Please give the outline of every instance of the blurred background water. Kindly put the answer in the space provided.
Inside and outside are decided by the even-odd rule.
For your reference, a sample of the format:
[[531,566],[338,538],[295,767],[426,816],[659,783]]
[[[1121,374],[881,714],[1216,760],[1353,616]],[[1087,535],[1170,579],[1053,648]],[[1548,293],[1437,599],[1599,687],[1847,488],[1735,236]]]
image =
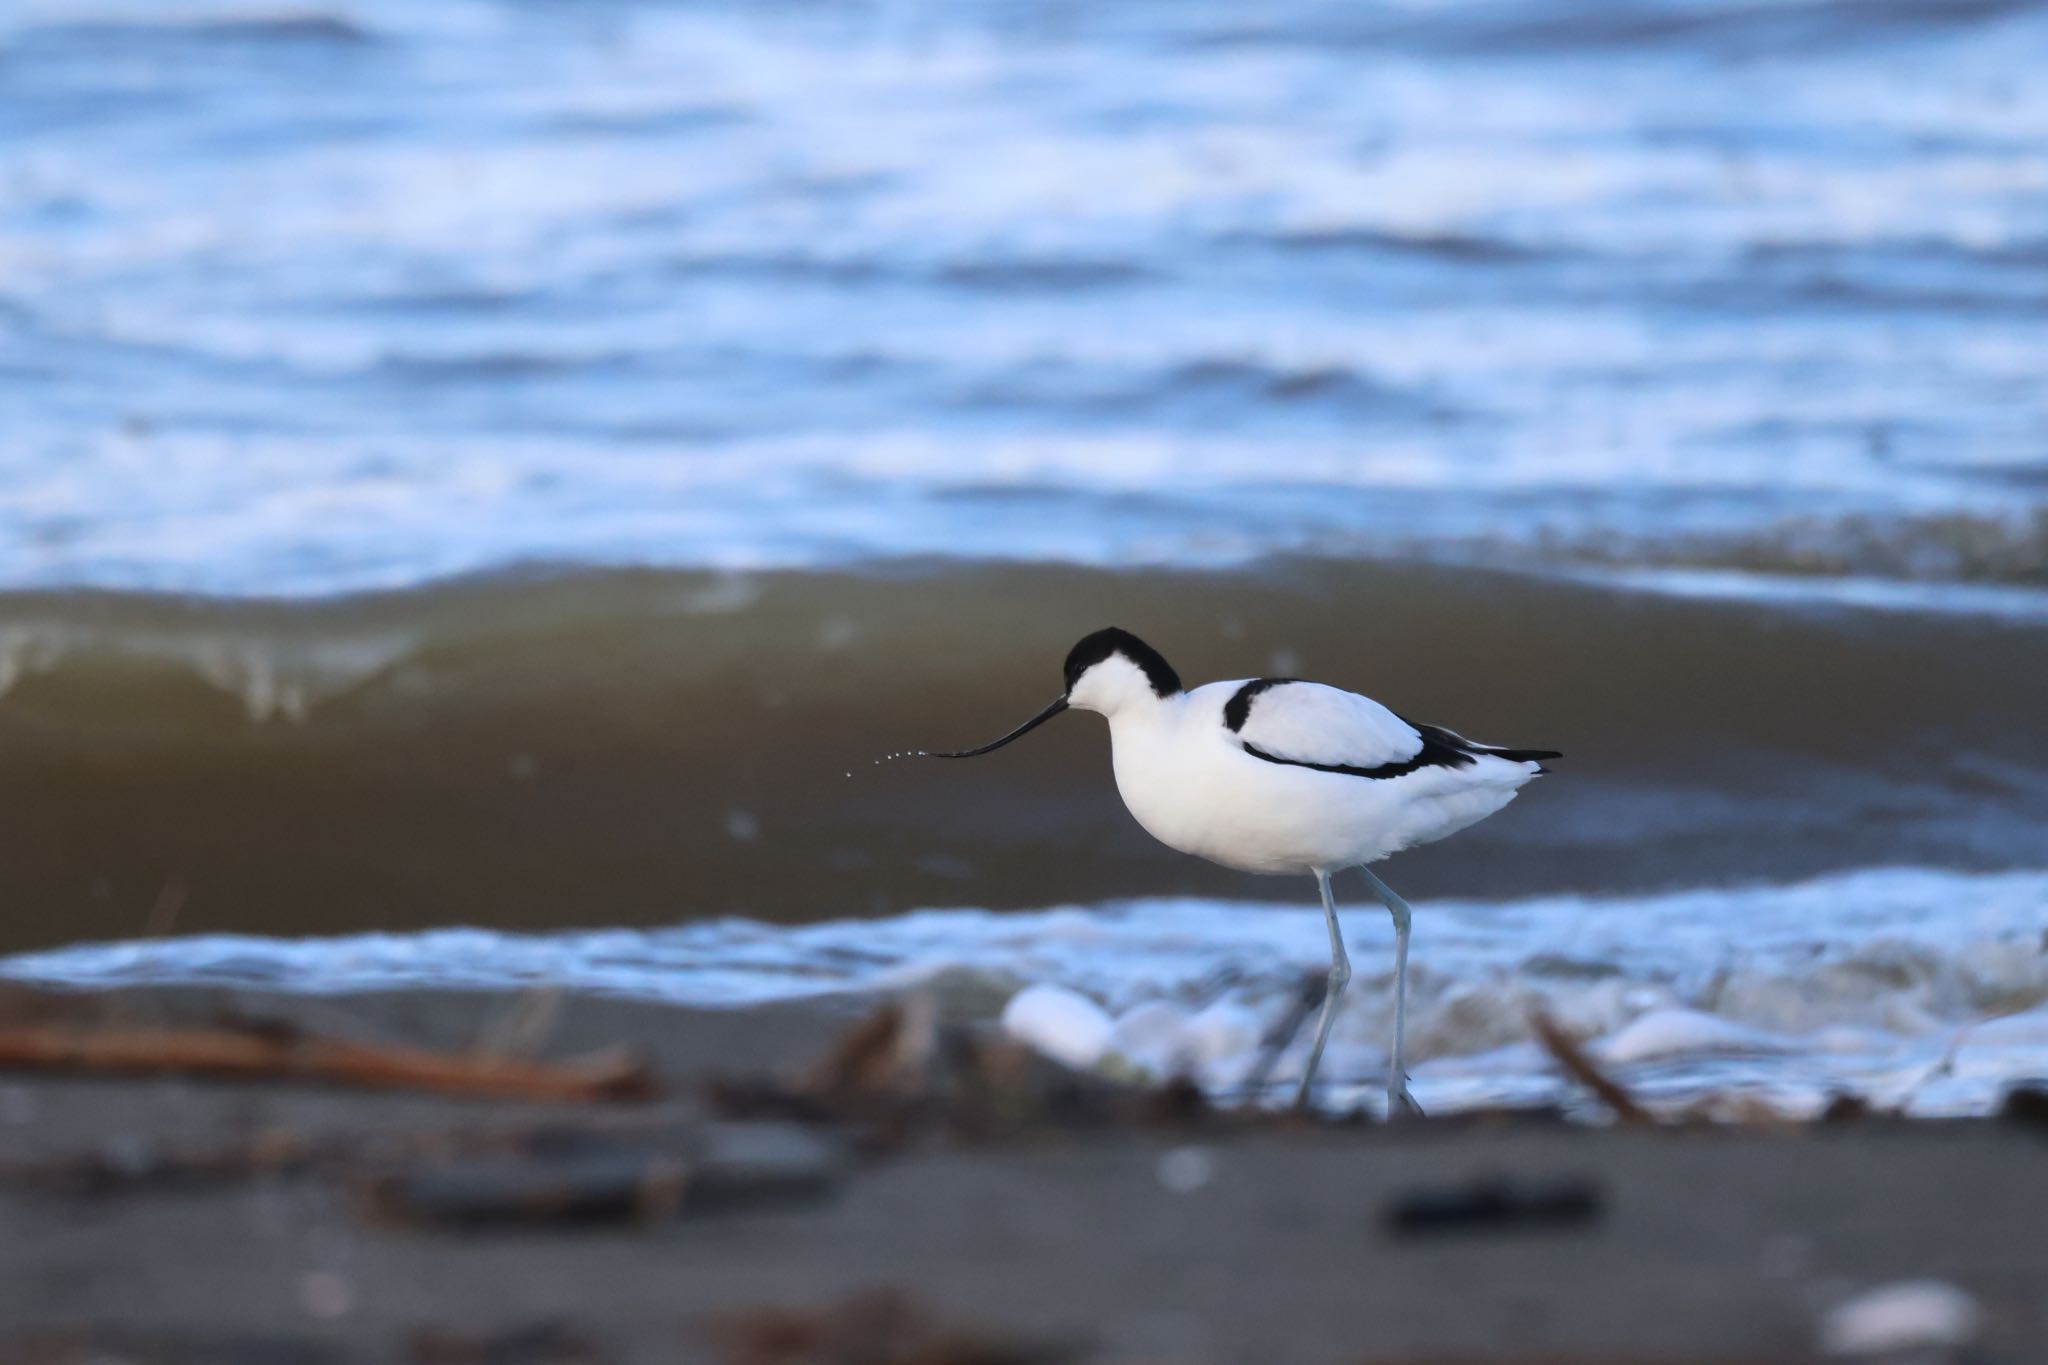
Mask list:
[[[517,940],[500,931],[882,915],[934,904],[1022,908],[1147,894],[1271,898],[1267,885],[1165,855],[1118,809],[1100,738],[1077,723],[971,774],[871,768],[874,754],[988,736],[1044,702],[1066,643],[1110,619],[1155,639],[1190,677],[1307,672],[1383,696],[1407,714],[1570,754],[1559,775],[1485,827],[1399,861],[1388,876],[1410,894],[1523,905],[1527,896],[1679,897],[1716,943],[1672,942],[1613,1026],[1677,999],[1712,1012],[1721,998],[1671,984],[1742,950],[1745,916],[1804,906],[1815,952],[1851,951],[1872,895],[1939,944],[1946,917],[1988,897],[2010,910],[1888,989],[1882,1021],[1921,1040],[2048,998],[2048,6],[2019,0],[1261,0],[1237,4],[21,0],[0,9],[0,949],[147,936],[115,966],[93,955],[15,960],[16,973],[74,980],[218,973],[221,931],[274,936],[484,925],[505,952],[502,980],[522,979],[536,941],[591,987],[718,998],[719,937],[608,941],[592,976],[579,941]],[[256,975],[331,989],[362,956],[235,949]],[[501,960],[464,941],[398,956],[434,982]],[[1528,955],[1571,952],[1574,915],[1539,916]]]
[[2048,356],[2048,95],[2027,55],[2048,56],[2048,8],[1887,0],[1463,0],[1459,3],[1070,4],[546,3],[17,0],[0,19],[0,371],[7,379],[0,569],[9,583],[300,595],[399,585],[526,561],[760,567],[927,553],[1124,563],[1232,562],[1278,549],[1575,564],[1662,564],[2042,585]]

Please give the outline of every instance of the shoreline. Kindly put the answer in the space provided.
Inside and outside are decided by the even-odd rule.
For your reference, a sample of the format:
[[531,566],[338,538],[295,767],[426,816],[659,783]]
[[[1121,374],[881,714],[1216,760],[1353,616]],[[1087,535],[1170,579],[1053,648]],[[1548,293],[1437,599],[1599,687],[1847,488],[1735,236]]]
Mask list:
[[[1565,1021],[1590,1052],[1666,1108],[1715,1092],[1755,1095],[1792,1114],[1816,1113],[1841,1092],[1928,1116],[1991,1113],[2006,1085],[2036,1078],[2048,1025],[2048,963],[2038,933],[2048,872],[1965,875],[1892,867],[1803,882],[1631,897],[1548,896],[1509,901],[1429,901],[1420,908],[1408,1017],[1412,1077],[1426,1106],[1443,1111],[1558,1101],[1565,1091],[1529,1024],[1537,1012]],[[731,918],[652,930],[615,928],[527,936],[473,927],[323,938],[192,936],[120,941],[0,959],[0,979],[57,991],[222,990],[304,996],[297,1009],[344,1009],[361,995],[550,991],[695,1009],[732,1009],[920,990],[942,999],[951,1018],[990,1024],[1028,987],[1066,993],[1105,1065],[1160,1077],[1184,1071],[1214,1094],[1240,1095],[1252,1075],[1302,1064],[1301,1036],[1271,1058],[1268,1035],[1294,1014],[1305,984],[1324,979],[1320,912],[1291,904],[1162,898],[1021,913],[968,908],[784,926]],[[1372,1102],[1392,1024],[1390,932],[1376,906],[1347,904],[1339,911],[1361,978],[1346,1000],[1329,1052],[1330,1103]]]

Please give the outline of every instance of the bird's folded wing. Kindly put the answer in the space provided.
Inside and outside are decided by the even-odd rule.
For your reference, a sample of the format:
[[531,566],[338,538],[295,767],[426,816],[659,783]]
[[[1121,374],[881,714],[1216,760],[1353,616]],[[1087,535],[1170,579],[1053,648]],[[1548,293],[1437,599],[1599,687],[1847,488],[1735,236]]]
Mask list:
[[1409,763],[1423,751],[1424,738],[1418,729],[1375,700],[1330,686],[1308,682],[1259,680],[1239,693],[1247,705],[1236,709],[1243,722],[1235,728],[1243,743],[1261,756],[1296,764],[1370,770]]

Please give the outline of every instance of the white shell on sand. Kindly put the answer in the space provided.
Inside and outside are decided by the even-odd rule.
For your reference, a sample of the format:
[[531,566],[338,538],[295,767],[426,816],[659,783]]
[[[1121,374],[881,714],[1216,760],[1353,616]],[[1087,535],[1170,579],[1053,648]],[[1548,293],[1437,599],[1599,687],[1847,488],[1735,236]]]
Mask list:
[[1002,1011],[1001,1023],[1006,1034],[1067,1065],[1079,1069],[1093,1068],[1109,1050],[1114,1023],[1104,1009],[1086,996],[1055,984],[1036,984],[1014,995]]

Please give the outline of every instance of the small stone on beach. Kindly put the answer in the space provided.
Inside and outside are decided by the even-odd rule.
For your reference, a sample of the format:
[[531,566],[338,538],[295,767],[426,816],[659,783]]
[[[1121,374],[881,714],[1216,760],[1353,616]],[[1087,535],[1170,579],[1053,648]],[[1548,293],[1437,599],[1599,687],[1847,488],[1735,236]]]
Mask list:
[[1819,1345],[1823,1353],[1840,1356],[1878,1356],[1902,1351],[1960,1347],[1975,1339],[1981,1325],[1981,1311],[1973,1297],[1951,1284],[1934,1280],[1901,1281],[1877,1287],[1837,1305],[1820,1320]]
[[1161,1155],[1157,1163],[1156,1172],[1161,1185],[1170,1192],[1178,1194],[1191,1193],[1209,1184],[1215,1176],[1215,1156],[1206,1148],[1195,1146],[1179,1146],[1171,1149]]

